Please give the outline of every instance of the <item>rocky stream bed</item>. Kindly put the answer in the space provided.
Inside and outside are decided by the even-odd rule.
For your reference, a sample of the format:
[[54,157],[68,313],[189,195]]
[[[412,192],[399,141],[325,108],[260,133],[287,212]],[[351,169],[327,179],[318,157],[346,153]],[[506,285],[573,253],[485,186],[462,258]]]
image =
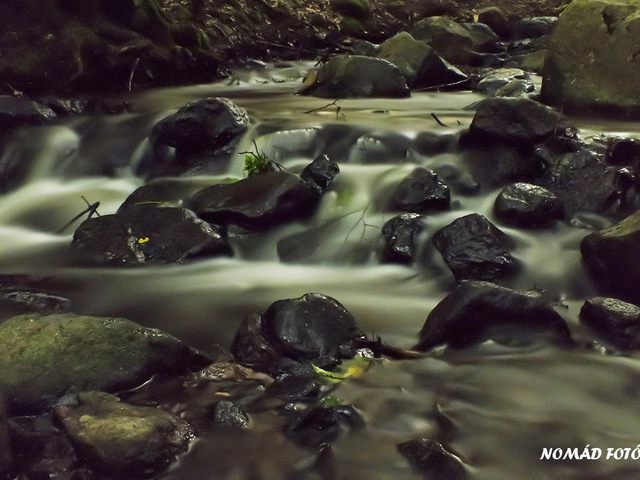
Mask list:
[[[15,92],[0,97],[0,479],[637,479],[639,460],[640,228],[637,170],[640,168],[640,125],[614,88],[594,100],[589,114],[542,104],[549,81],[562,91],[567,73],[543,69],[543,58],[561,59],[563,36],[551,29],[571,28],[585,0],[559,20],[547,16],[521,20],[514,32],[497,35],[485,9],[470,23],[432,15],[378,45],[357,39],[320,61],[252,61],[219,82],[118,93],[91,106],[81,99],[40,96],[38,103]],[[634,21],[626,10],[607,10],[602,30],[613,37]],[[583,82],[573,103],[593,87]]]

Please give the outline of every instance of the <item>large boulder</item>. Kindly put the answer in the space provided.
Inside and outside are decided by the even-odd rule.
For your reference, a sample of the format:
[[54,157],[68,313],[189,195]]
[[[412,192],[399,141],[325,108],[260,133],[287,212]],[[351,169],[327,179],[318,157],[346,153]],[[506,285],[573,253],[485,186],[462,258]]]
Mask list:
[[589,234],[582,240],[580,248],[584,262],[596,282],[600,284],[607,293],[636,302],[640,302],[640,291],[637,287],[640,283],[640,257],[638,253],[640,249],[640,210],[609,227]]
[[564,218],[564,208],[556,195],[543,187],[522,182],[518,182],[502,189],[495,201],[494,210],[496,217],[506,224],[530,228],[544,227]]
[[72,248],[82,259],[93,263],[124,266],[156,263],[182,263],[191,259],[224,255],[230,255],[232,252],[220,228],[212,225],[200,219],[191,210],[170,207],[162,208],[146,205],[137,205],[128,207],[115,214],[91,218],[83,222],[74,233]]
[[327,98],[373,98],[377,97],[400,98],[411,96],[405,79],[399,69],[389,61],[379,58],[374,58],[358,55],[335,55],[318,70],[310,72],[298,93],[305,95]]
[[252,176],[234,183],[213,185],[197,192],[189,202],[189,206],[202,218],[210,222],[223,225],[232,224],[251,230],[267,229],[290,221],[303,219],[311,215],[317,207],[321,197],[316,188],[296,175],[281,171],[275,171]]
[[79,405],[58,406],[55,410],[56,416],[78,453],[96,469],[116,475],[128,476],[135,474],[145,476],[161,471],[175,458],[176,454],[186,451],[190,442],[196,436],[193,428],[183,420],[158,408],[143,406],[134,406],[121,403],[118,397],[102,392],[91,391],[78,394]]
[[[247,112],[226,98],[206,98],[183,106],[175,113],[158,122],[153,128],[150,138],[154,154],[146,158],[141,164],[138,169],[141,174],[154,177],[164,175],[179,175],[189,173],[215,172],[222,171],[240,139],[249,126],[250,122]],[[163,156],[163,147],[174,147],[175,155]]]
[[637,47],[640,42],[640,0],[574,0],[564,10],[551,34],[543,75],[542,98],[546,103],[577,109],[611,110],[620,113],[637,113],[640,103],[640,78],[637,74]]
[[4,394],[9,412],[16,413],[33,411],[49,405],[70,389],[112,391],[137,386],[156,373],[185,371],[190,366],[203,366],[210,363],[204,355],[190,348],[176,338],[155,329],[145,328],[131,321],[120,318],[80,316],[69,314],[57,314],[45,316],[37,314],[27,314],[10,318],[0,325],[0,343],[3,347],[0,351],[0,389]]
[[495,281],[513,272],[516,268],[516,262],[509,252],[509,239],[506,235],[482,215],[473,213],[459,218],[436,232],[432,239],[434,245],[442,255],[447,265],[457,280],[469,279]]
[[580,321],[591,329],[604,343],[617,349],[623,351],[640,349],[640,307],[636,305],[613,298],[603,297],[594,297],[586,300],[580,311]]
[[419,335],[420,339],[415,349],[425,351],[440,345],[446,344],[455,348],[464,348],[491,339],[514,343],[527,342],[540,335],[550,337],[553,341],[566,342],[570,339],[570,332],[564,320],[553,308],[553,301],[540,291],[517,291],[486,282],[464,281],[459,284],[454,291],[444,298],[429,314]]
[[471,52],[474,46],[473,40],[469,31],[449,17],[441,16],[432,16],[419,21],[413,28],[410,33],[417,39],[425,42],[437,52],[441,57],[450,62],[456,64],[466,64],[472,56]]

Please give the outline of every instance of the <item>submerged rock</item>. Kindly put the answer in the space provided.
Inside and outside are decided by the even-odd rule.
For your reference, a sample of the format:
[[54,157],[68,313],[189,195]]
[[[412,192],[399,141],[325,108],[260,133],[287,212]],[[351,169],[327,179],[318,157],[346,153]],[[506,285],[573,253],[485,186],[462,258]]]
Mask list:
[[233,254],[221,229],[200,219],[191,211],[183,208],[144,206],[139,205],[125,208],[115,214],[91,218],[83,222],[75,232],[71,246],[82,258],[98,264],[119,265],[136,265],[154,263],[180,263],[196,258],[209,257]]
[[77,450],[90,465],[98,470],[117,475],[149,475],[161,471],[175,458],[176,454],[186,451],[190,442],[194,437],[194,432],[189,424],[177,417],[157,408],[141,406],[133,406],[121,403],[118,397],[100,392],[83,392],[78,395],[79,406],[64,405],[56,407],[55,414]]
[[486,282],[470,281],[463,281],[430,312],[419,335],[420,341],[413,349],[425,351],[437,346],[445,344],[455,348],[464,348],[491,339],[513,343],[527,342],[538,336],[550,336],[552,340],[567,343],[570,339],[570,332],[564,320],[552,307],[552,302],[548,297],[537,291],[517,291]]
[[[172,175],[181,175],[187,173],[215,172],[221,170],[217,165],[222,164],[224,168],[241,137],[247,129],[250,123],[247,112],[226,98],[208,98],[185,105],[175,113],[157,123],[153,128],[150,138],[154,155],[143,161],[138,171],[149,176]],[[161,153],[161,145],[175,148],[175,156],[163,159]]]
[[252,176],[234,183],[214,185],[196,192],[189,202],[189,207],[202,218],[210,222],[223,225],[232,224],[250,230],[264,230],[292,221],[307,218],[315,211],[321,197],[315,187],[298,176],[287,172],[277,171]]
[[217,402],[214,408],[214,423],[217,425],[222,425],[230,427],[243,427],[247,426],[249,422],[249,418],[247,415],[239,406],[228,400],[222,400]]
[[343,425],[352,429],[362,429],[365,425],[364,420],[353,406],[320,406],[311,407],[296,415],[284,428],[284,432],[287,437],[300,444],[306,447],[313,448],[335,441],[339,436]]
[[10,95],[0,95],[0,132],[5,132],[12,129],[24,126],[45,124],[54,120],[57,116],[53,110],[46,106],[34,101],[20,98]]
[[30,312],[51,313],[68,311],[71,306],[71,300],[65,296],[62,292],[55,288],[47,278],[32,277],[27,275],[0,275],[0,305],[6,312],[25,313]]
[[586,266],[591,273],[594,280],[608,293],[635,302],[640,302],[640,292],[637,287],[640,283],[640,257],[638,253],[640,249],[640,210],[609,227],[592,233],[584,237],[579,248]]
[[399,453],[408,459],[413,468],[417,470],[428,480],[436,480],[440,479],[455,480],[466,480],[468,477],[463,465],[459,459],[448,451],[438,442],[423,438],[419,438],[398,445],[397,448]]
[[526,183],[516,183],[506,187],[499,193],[494,205],[494,210],[496,217],[506,224],[529,228],[546,227],[555,221],[564,219],[564,208],[556,195],[543,187]]
[[0,325],[0,343],[3,347],[0,351],[0,389],[4,394],[10,412],[32,412],[49,405],[70,389],[81,390],[92,389],[110,391],[137,386],[155,373],[184,371],[190,366],[203,366],[209,362],[205,356],[185,345],[179,340],[156,329],[145,328],[131,321],[120,318],[80,316],[69,314],[57,314],[45,316],[37,314],[15,316]]
[[374,98],[378,97],[401,98],[410,96],[410,91],[405,80],[400,71],[396,66],[386,60],[358,55],[336,55],[321,67],[319,71],[311,71],[298,93],[305,95],[327,98]]
[[516,263],[508,250],[508,237],[481,214],[469,214],[454,221],[436,232],[432,238],[432,242],[441,254],[457,280],[470,279],[495,281],[516,270]]
[[389,210],[394,211],[403,211],[415,213],[424,213],[432,211],[437,211],[448,210],[450,207],[450,191],[447,184],[438,179],[438,175],[434,171],[419,167],[411,172],[406,178],[401,181],[394,193],[389,206]]
[[382,234],[385,244],[381,257],[383,262],[392,263],[412,263],[416,260],[417,246],[417,239],[426,227],[424,216],[416,213],[405,213],[392,218],[385,223],[382,228]]
[[602,341],[618,350],[626,351],[640,349],[640,307],[614,298],[600,297],[586,299],[580,311],[580,321],[591,329]]

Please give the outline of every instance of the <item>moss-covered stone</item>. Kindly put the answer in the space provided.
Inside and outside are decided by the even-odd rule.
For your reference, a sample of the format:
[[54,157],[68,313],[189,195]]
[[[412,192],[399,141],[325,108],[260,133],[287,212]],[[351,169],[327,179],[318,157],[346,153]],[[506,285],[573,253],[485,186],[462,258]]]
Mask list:
[[576,109],[612,110],[619,113],[635,113],[640,110],[640,78],[637,74],[640,58],[637,53],[637,47],[640,42],[640,0],[574,0],[563,12],[551,36],[543,76],[542,95],[544,102]]
[[163,470],[176,454],[187,449],[189,443],[194,437],[194,431],[186,422],[175,416],[156,408],[140,406],[133,406],[121,403],[118,397],[104,393],[92,391],[79,393],[79,406],[63,406],[56,408],[56,414],[77,450],[95,468],[115,474],[138,474],[147,475]]
[[28,314],[11,318],[0,325],[0,389],[4,394],[10,412],[34,411],[47,406],[69,389],[82,390],[102,390],[109,391],[136,386],[157,372],[173,372],[184,370],[191,364],[200,366],[208,363],[204,355],[190,348],[177,339],[156,329],[146,328],[126,319],[58,314],[50,315]]

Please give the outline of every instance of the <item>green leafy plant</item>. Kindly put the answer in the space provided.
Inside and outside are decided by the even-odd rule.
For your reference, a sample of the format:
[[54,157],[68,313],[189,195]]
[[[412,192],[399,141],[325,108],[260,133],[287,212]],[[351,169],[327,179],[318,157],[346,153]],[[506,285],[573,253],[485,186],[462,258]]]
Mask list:
[[244,170],[246,173],[247,177],[268,172],[276,171],[276,169],[280,170],[284,170],[283,166],[269,158],[263,151],[259,150],[254,140],[253,144],[254,146],[254,151],[250,151],[240,152],[241,155],[244,155]]

